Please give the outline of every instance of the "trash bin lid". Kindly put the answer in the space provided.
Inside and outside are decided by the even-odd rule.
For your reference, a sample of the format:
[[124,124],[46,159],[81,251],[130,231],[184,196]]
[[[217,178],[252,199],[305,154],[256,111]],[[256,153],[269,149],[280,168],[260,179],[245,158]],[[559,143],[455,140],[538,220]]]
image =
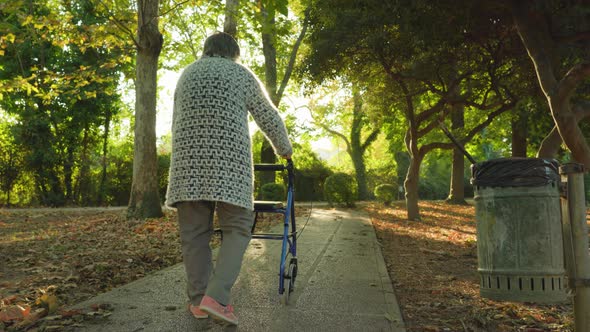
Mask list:
[[553,159],[531,158],[498,158],[479,163],[472,165],[472,176],[471,183],[478,186],[499,187],[512,187],[543,186],[553,182],[559,182],[560,178],[559,173],[559,163]]

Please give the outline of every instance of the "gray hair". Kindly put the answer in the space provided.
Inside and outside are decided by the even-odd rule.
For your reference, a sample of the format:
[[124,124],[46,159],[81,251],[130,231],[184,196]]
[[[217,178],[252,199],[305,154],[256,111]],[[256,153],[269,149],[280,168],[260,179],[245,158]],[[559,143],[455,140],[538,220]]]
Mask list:
[[240,54],[240,49],[235,39],[229,34],[222,32],[216,32],[207,38],[204,44],[203,57],[221,57],[230,59],[235,61],[239,58]]

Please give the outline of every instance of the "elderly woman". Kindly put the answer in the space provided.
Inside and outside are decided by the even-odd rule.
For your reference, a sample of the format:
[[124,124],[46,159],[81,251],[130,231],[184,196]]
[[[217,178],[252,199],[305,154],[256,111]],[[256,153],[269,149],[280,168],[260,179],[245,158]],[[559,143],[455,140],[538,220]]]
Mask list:
[[[172,132],[172,153],[166,206],[177,208],[183,257],[187,276],[187,289],[190,302],[189,309],[196,318],[206,318],[210,315],[232,324],[239,322],[230,304],[230,291],[236,280],[240,270],[244,253],[251,238],[251,229],[254,217],[253,208],[253,170],[251,144],[248,126],[248,114],[251,114],[260,128],[270,140],[277,154],[288,159],[292,153],[292,147],[283,122],[257,77],[249,70],[237,62],[240,54],[239,46],[231,35],[219,32],[210,36],[205,42],[202,58],[189,65],[183,72],[177,84],[174,97]],[[209,243],[213,232],[212,223],[215,210],[224,236],[214,268]]]

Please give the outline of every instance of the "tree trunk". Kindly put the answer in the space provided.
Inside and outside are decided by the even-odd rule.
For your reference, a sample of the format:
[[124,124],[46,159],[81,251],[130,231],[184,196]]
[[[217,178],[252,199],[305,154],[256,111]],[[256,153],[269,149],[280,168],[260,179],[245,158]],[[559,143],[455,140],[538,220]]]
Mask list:
[[70,145],[71,146],[66,147],[66,153],[65,160],[63,165],[64,173],[64,183],[66,192],[65,195],[65,199],[67,203],[72,203],[74,198],[73,189],[73,175],[74,155],[74,151],[75,147]]
[[[466,204],[464,192],[464,180],[465,158],[463,154],[459,148],[454,148],[452,154],[452,167],[449,196],[446,201],[452,204]],[[454,104],[451,113],[452,129],[464,129],[464,108],[462,104]]]
[[237,36],[237,20],[239,4],[239,0],[226,0],[225,16],[224,25],[224,32],[229,34],[236,38]]
[[542,141],[536,156],[538,158],[554,158],[557,154],[561,146],[562,142],[563,142],[558,130],[557,127],[554,126],[548,135]]
[[[263,52],[265,60],[265,85],[270,98],[274,105],[278,107],[280,101],[277,97],[277,64],[275,42],[276,37],[275,14],[274,12],[269,12],[268,9],[263,7],[261,1],[262,29],[262,40]],[[265,138],[262,145],[261,154],[261,162],[266,163],[273,164],[277,162],[276,156],[269,141]],[[273,172],[262,172],[259,177],[261,186],[267,183],[274,183],[277,175]]]
[[137,4],[138,12],[138,31],[136,67],[136,81],[135,128],[133,177],[127,217],[135,219],[155,218],[163,216],[158,189],[157,164],[156,136],[155,132],[156,116],[157,78],[158,58],[162,48],[163,38],[158,29],[158,0],[138,0]]
[[418,147],[418,141],[419,137],[418,133],[419,127],[419,121],[417,121],[413,100],[408,88],[404,81],[398,80],[398,83],[404,92],[406,107],[405,111],[408,124],[404,139],[405,145],[410,158],[408,170],[404,184],[407,214],[408,220],[420,221],[421,220],[418,203],[419,197],[418,191],[419,185],[419,170],[423,156]]
[[419,211],[419,205],[418,207],[419,197],[418,191],[419,185],[419,172],[423,156],[418,153],[417,155],[410,155],[410,164],[406,178],[404,184],[406,196],[406,202],[407,216],[408,220],[417,221],[421,221],[421,217]]
[[266,88],[270,98],[275,106],[278,106],[280,100],[277,99],[277,59],[275,42],[276,40],[275,12],[269,12],[268,9],[261,6],[262,23],[262,40],[263,52],[265,60],[265,78]]
[[527,156],[528,119],[527,111],[522,109],[517,108],[514,116],[511,122],[512,136],[512,157],[519,157],[526,158]]
[[[558,153],[562,145],[563,141],[556,126],[554,126],[550,132],[543,140],[539,149],[537,153],[537,158],[554,158]],[[585,109],[583,103],[572,109],[576,117],[576,121],[579,125],[579,122],[590,116],[590,107]]]
[[90,190],[91,186],[90,175],[90,167],[88,147],[89,145],[89,129],[87,125],[84,129],[82,143],[81,165],[79,174],[77,195],[76,200],[82,205],[87,207],[90,203]]
[[11,148],[8,152],[8,161],[5,170],[7,171],[3,174],[4,176],[4,187],[7,198],[6,201],[6,206],[9,208],[11,205],[11,193],[15,182],[18,177],[19,173],[19,169],[17,168],[16,161],[16,155],[15,151]]
[[[260,154],[262,163],[275,164],[277,161],[275,153],[268,139],[264,135],[264,139],[261,148]],[[259,177],[260,182],[260,186],[261,186],[267,183],[275,183],[276,177],[276,172],[260,172]]]
[[355,171],[355,174],[358,187],[358,200],[364,200],[368,199],[368,193],[366,175],[366,168],[364,160],[362,151],[359,149],[354,149],[351,154],[351,157]]
[[[357,87],[353,85],[352,91],[353,93],[353,118],[350,133],[350,149],[349,153],[354,166],[358,189],[358,200],[364,200],[368,199],[368,193],[366,177],[366,168],[364,158],[365,147],[364,149],[361,140],[362,130],[364,126],[362,108],[362,98],[360,92]],[[370,144],[372,142],[366,141]]]
[[405,151],[397,151],[394,156],[396,163],[396,172],[397,178],[398,194],[397,199],[402,200],[405,196],[405,190],[403,185],[406,177],[407,177],[410,162],[410,158],[409,154]]
[[107,156],[108,152],[108,140],[110,128],[111,112],[107,110],[105,115],[104,130],[103,136],[102,161],[102,171],[100,183],[99,188],[98,199],[97,203],[100,207],[104,202],[106,193],[107,170],[108,164]]

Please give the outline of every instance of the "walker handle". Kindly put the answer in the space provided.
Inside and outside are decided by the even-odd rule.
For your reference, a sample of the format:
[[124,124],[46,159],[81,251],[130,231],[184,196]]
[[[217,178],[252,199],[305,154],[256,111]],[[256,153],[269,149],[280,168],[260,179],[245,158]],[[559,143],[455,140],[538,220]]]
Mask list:
[[282,171],[286,169],[288,167],[282,164],[255,164],[254,166],[254,170],[257,171]]

